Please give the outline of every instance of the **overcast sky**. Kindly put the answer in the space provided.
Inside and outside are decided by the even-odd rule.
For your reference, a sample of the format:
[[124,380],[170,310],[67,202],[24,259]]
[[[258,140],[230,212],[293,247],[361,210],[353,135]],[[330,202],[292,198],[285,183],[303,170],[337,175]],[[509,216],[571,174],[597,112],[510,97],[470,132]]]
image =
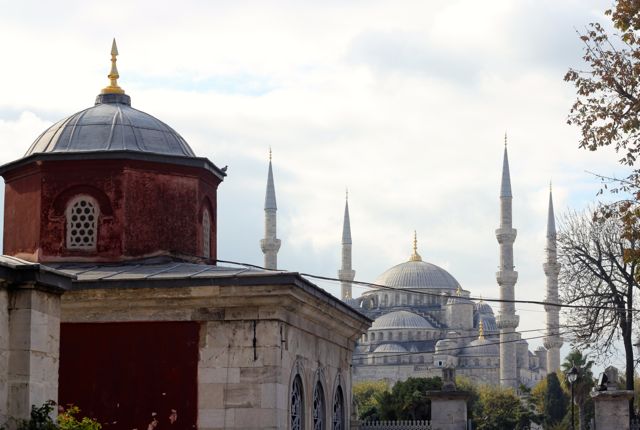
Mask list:
[[[67,1],[45,2],[0,0],[0,46],[2,54],[0,112],[0,163],[19,158],[39,134],[53,122],[91,105],[97,92],[107,84],[111,38],[118,38],[120,84],[132,98],[132,106],[158,117],[178,131],[198,153],[221,167],[229,164],[228,176],[219,188],[218,258],[262,265],[259,241],[263,233],[263,208],[269,146],[272,150],[278,207],[278,235],[282,240],[279,268],[335,276],[338,268],[345,187],[349,189],[356,280],[372,281],[386,269],[409,258],[414,228],[417,232],[422,258],[449,270],[473,296],[497,297],[498,246],[494,231],[498,226],[498,197],[504,133],[508,133],[514,202],[515,260],[519,276],[516,298],[539,300],[544,298],[543,264],[548,187],[552,179],[557,215],[569,208],[580,209],[595,201],[600,182],[587,172],[622,176],[615,152],[590,153],[577,148],[578,132],[565,123],[575,90],[562,79],[569,65],[580,65],[582,48],[575,32],[591,21],[605,21],[603,13],[611,1],[589,0],[295,1]],[[522,330],[544,328],[543,308],[531,305],[518,306]],[[338,295],[338,284],[319,284]]]

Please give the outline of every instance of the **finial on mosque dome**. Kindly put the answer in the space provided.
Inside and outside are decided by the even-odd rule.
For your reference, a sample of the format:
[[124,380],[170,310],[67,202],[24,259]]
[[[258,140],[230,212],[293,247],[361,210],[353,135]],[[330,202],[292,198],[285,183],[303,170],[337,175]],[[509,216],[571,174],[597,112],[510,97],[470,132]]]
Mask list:
[[422,261],[422,259],[420,255],[418,254],[417,249],[417,233],[414,229],[413,251],[413,253],[411,256],[409,261]]
[[101,90],[101,94],[125,94],[124,90],[119,86],[117,81],[119,77],[119,75],[116,64],[117,60],[118,52],[117,45],[114,37],[112,44],[111,53],[111,69],[108,77],[110,81],[110,85]]
[[484,325],[482,320],[480,320],[479,323],[479,334],[478,338],[479,340],[483,340],[485,339],[484,332]]
[[459,284],[456,291],[456,295],[459,297],[463,296],[462,295],[462,289],[460,285]]

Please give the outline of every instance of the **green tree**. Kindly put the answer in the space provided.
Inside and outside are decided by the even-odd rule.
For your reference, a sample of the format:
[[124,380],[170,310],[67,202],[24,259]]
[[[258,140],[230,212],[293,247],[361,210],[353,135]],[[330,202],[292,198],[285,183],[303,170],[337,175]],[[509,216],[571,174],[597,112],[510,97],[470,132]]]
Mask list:
[[543,408],[544,422],[546,427],[551,427],[560,423],[566,414],[568,402],[565,393],[562,388],[561,384],[555,372],[552,372],[546,376],[546,388],[544,400],[544,410]]
[[537,417],[529,407],[520,400],[513,390],[492,386],[482,386],[478,388],[479,396],[479,400],[474,413],[474,420],[478,430],[513,429],[522,430],[530,428],[532,422],[537,422]]
[[388,391],[387,383],[383,381],[363,381],[354,384],[352,390],[353,396],[358,412],[358,418],[362,420],[367,420],[374,421],[380,419],[378,410],[379,406],[379,401],[384,392]]
[[[578,370],[578,377],[574,383],[574,403],[578,409],[579,430],[585,430],[586,424],[590,420],[590,416],[593,416],[593,403],[591,399],[590,393],[594,385],[594,381],[593,374],[591,369],[594,362],[591,360],[579,350],[572,350],[566,357],[561,366],[566,375],[574,365]],[[563,384],[568,393],[571,393],[571,388],[566,378],[562,378]]]
[[415,378],[411,377],[404,381],[396,383],[390,392],[385,392],[380,395],[378,399],[378,404],[379,418],[382,420],[428,420],[431,416],[431,403],[426,396],[426,391],[436,390],[440,390],[442,386],[441,378],[437,377],[431,378]]

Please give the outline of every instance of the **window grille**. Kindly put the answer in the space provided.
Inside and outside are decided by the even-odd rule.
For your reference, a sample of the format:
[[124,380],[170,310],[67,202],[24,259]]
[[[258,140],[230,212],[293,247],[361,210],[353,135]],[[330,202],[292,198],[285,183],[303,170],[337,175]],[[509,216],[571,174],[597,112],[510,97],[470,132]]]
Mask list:
[[325,405],[324,394],[321,383],[317,381],[313,394],[313,430],[325,430]]
[[203,251],[202,253],[205,258],[210,258],[210,245],[211,227],[210,216],[208,210],[204,210],[203,214],[202,223],[202,235]]
[[304,402],[303,397],[302,382],[300,376],[296,375],[293,382],[291,392],[291,430],[302,430],[303,426],[304,416]]
[[338,386],[335,393],[333,401],[333,407],[332,430],[345,430],[344,419],[344,400],[342,390],[340,386]]
[[79,196],[71,201],[67,207],[66,215],[67,223],[67,249],[92,250],[96,249],[99,208],[95,201],[91,197],[85,196]]

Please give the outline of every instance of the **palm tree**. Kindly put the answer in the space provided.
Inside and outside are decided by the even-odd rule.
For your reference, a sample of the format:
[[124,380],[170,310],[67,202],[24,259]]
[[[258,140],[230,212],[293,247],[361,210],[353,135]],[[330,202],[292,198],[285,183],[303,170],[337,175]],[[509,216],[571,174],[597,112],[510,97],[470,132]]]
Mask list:
[[[574,404],[578,407],[579,427],[580,430],[585,430],[586,426],[585,413],[585,405],[590,398],[590,392],[594,384],[593,375],[591,368],[594,362],[588,359],[587,355],[583,356],[582,352],[578,350],[572,350],[566,357],[561,367],[565,374],[571,370],[574,365],[578,370],[578,379],[573,383],[574,397]],[[561,382],[566,389],[570,392],[571,388],[566,378],[561,378]]]

